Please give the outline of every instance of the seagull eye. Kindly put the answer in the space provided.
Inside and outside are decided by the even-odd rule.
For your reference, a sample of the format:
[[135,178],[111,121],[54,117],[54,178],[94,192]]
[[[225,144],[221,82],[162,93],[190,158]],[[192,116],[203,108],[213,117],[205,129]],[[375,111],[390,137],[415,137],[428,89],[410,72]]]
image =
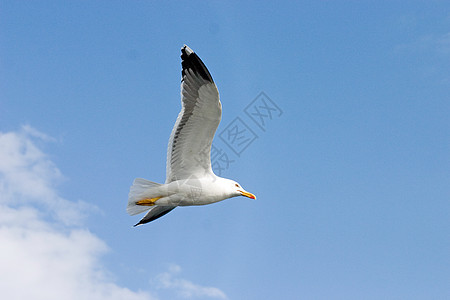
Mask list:
[[239,184],[235,184],[236,187],[239,187]]

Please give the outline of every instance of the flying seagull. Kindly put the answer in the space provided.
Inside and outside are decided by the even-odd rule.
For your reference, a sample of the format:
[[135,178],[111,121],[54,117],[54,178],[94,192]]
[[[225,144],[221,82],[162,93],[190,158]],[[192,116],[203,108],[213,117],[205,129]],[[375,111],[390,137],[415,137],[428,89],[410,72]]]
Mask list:
[[219,177],[214,174],[211,165],[210,152],[214,135],[221,119],[221,104],[217,88],[206,66],[192,49],[185,45],[181,48],[182,70],[181,95],[182,108],[174,125],[169,141],[167,153],[166,178],[165,184],[160,184],[140,178],[135,179],[130,189],[127,210],[128,214],[135,215],[150,210],[135,226],[147,223],[157,219],[168,213],[178,206],[207,205],[237,196],[244,196],[255,200],[255,195],[244,190],[239,183],[232,180]]

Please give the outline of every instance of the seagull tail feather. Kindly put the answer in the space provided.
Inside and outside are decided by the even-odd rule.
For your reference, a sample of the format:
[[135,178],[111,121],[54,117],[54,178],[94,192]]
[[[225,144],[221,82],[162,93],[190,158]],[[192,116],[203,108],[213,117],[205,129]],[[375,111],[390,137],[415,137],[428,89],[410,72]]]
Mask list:
[[155,198],[160,196],[160,191],[159,187],[163,184],[156,183],[145,179],[140,178],[136,178],[133,183],[134,184],[130,187],[130,191],[128,197],[127,213],[130,215],[134,215],[142,213],[148,210],[153,207],[148,206],[138,205],[136,204],[139,200]]

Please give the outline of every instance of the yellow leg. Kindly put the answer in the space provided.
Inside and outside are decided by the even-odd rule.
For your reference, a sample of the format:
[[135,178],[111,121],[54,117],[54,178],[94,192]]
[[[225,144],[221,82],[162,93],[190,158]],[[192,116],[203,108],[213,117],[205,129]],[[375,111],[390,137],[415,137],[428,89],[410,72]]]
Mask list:
[[136,202],[136,205],[149,206],[154,206],[156,201],[162,197],[157,197],[155,198],[148,198],[141,200],[140,200]]

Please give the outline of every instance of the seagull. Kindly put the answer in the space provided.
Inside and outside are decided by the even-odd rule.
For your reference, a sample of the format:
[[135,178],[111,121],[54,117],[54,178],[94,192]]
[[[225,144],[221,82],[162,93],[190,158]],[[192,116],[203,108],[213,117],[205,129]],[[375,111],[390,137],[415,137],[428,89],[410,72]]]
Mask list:
[[160,218],[179,206],[207,205],[238,196],[244,196],[252,199],[256,199],[255,195],[243,189],[241,185],[235,181],[217,176],[213,172],[211,165],[211,147],[214,135],[221,119],[222,108],[217,87],[205,65],[195,52],[185,44],[181,50],[182,69],[181,92],[182,108],[175,123],[168,143],[166,171],[166,182],[162,184],[139,178],[135,179],[130,189],[127,208],[128,214],[134,215],[149,211],[135,226],[145,224]]

